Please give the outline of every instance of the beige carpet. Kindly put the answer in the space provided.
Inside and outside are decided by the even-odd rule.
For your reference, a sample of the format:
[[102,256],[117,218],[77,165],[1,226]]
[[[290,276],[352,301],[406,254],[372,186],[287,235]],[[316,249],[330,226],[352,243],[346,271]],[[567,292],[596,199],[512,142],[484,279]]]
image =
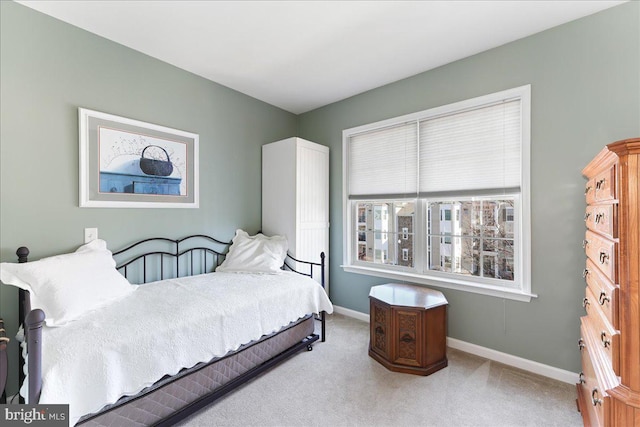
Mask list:
[[453,349],[448,349],[449,366],[427,377],[390,372],[368,356],[369,323],[334,314],[328,317],[327,330],[328,340],[324,343],[315,343],[313,351],[301,353],[259,377],[181,423],[182,427],[241,426],[512,426],[583,426],[575,402],[575,386],[513,368]]

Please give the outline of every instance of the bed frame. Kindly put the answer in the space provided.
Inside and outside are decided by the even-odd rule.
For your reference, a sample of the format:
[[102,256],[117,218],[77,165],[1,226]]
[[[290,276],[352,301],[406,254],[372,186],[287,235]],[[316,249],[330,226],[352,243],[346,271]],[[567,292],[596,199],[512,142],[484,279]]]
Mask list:
[[5,387],[8,373],[8,369],[7,346],[9,341],[10,341],[6,334],[4,326],[4,322],[2,318],[0,318],[0,404],[6,404],[6,398]]
[[[312,344],[319,339],[326,340],[325,311],[318,316],[309,315],[292,323],[275,333],[243,346],[235,352],[182,371],[174,377],[167,377],[133,397],[126,397],[96,413],[82,417],[76,425],[97,426],[106,424],[117,425],[125,422],[140,425],[169,426],[189,416],[303,349],[312,350]],[[194,275],[213,271],[224,259],[230,244],[206,235],[197,234],[178,239],[152,238],[141,240],[113,253],[119,271],[133,283],[141,284],[157,280]],[[28,353],[29,404],[38,403],[41,391],[41,342],[45,313],[39,309],[31,310],[29,291],[19,290],[19,317],[23,320]],[[319,278],[323,289],[325,284],[325,253],[320,253],[320,263],[298,260],[288,254],[282,268],[313,278]],[[194,393],[173,404],[166,404],[167,399],[171,397],[171,390],[184,391],[198,375],[198,389],[203,377],[211,382],[207,390]],[[20,263],[27,262],[29,251],[25,246],[16,251]],[[23,367],[25,362],[20,351],[20,364],[19,379],[21,385],[24,381]],[[316,334],[314,324],[316,320],[320,321],[321,335]],[[235,369],[236,374],[229,375]]]

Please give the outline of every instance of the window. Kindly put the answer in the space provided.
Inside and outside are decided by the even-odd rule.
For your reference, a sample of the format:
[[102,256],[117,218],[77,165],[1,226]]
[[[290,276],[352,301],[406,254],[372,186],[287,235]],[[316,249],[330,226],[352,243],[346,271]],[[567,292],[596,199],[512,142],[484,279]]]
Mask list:
[[470,100],[343,131],[345,192],[345,252],[344,267],[347,271],[418,282],[527,301],[533,296],[530,290],[529,159],[530,86],[525,86]]

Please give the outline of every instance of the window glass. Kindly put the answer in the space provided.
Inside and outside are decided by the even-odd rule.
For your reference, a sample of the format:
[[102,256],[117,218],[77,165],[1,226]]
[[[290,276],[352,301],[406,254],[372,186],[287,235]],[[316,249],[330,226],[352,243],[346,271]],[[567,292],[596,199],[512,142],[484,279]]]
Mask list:
[[414,246],[415,202],[397,201],[359,201],[356,205],[356,218],[358,222],[357,251],[359,261],[370,262],[377,264],[394,265],[409,267],[414,267]]
[[[514,198],[501,198],[499,199],[483,199],[467,201],[449,201],[427,202],[427,212],[444,212],[444,215],[428,215],[428,218],[443,218],[439,220],[427,222],[428,261],[428,269],[468,275],[514,281],[514,237],[513,220],[509,221],[508,212],[514,213]],[[433,256],[443,258],[434,263]],[[456,212],[452,220],[451,211]]]

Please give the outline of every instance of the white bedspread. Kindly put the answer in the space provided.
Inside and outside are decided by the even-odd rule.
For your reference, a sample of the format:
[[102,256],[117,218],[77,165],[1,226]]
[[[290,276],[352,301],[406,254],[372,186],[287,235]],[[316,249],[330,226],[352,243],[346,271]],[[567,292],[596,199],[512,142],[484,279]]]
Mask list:
[[70,404],[70,421],[72,426],[83,415],[97,411],[105,405],[116,402],[121,396],[135,394],[167,374],[174,375],[181,369],[222,356],[244,344],[270,333],[309,313],[333,312],[332,305],[321,286],[309,278],[289,272],[280,274],[250,274],[216,273],[151,283],[142,285],[127,297],[91,313],[64,327],[54,328],[45,327],[43,331],[43,385],[40,403],[51,404],[59,403]]

